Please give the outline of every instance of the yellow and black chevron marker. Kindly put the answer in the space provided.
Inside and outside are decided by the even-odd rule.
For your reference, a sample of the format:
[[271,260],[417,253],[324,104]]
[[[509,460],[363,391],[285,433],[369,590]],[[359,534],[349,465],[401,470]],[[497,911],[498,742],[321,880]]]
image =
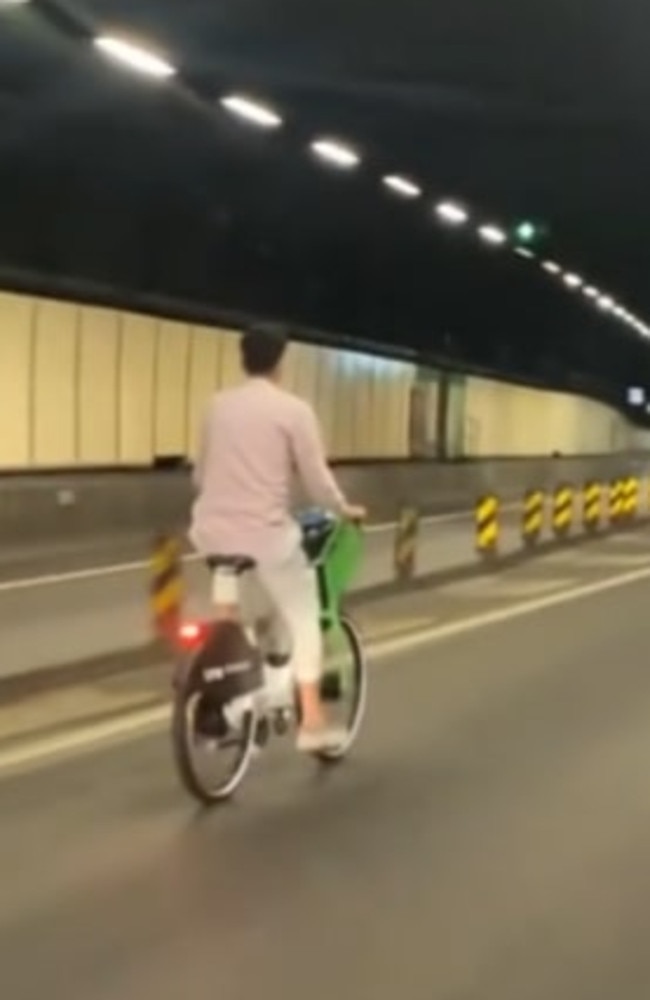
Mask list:
[[150,593],[152,624],[156,636],[170,641],[174,640],[181,617],[184,593],[182,568],[181,549],[178,539],[170,536],[161,536],[155,541],[150,564]]
[[530,490],[525,494],[524,501],[522,519],[522,536],[524,544],[528,547],[534,547],[539,541],[542,534],[544,523],[544,493],[539,490]]
[[486,495],[477,502],[475,514],[476,540],[476,547],[479,554],[485,558],[493,557],[498,553],[500,529],[499,522],[499,499],[494,495]]
[[406,507],[401,510],[398,520],[395,541],[394,565],[396,577],[400,580],[405,581],[412,579],[415,574],[416,563],[417,540],[419,529],[419,512],[416,508]]
[[610,526],[615,527],[620,523],[624,510],[624,489],[622,481],[618,480],[614,480],[610,485],[609,496],[609,508],[608,513]]
[[622,483],[622,513],[626,521],[633,520],[638,512],[639,502],[639,484],[635,477],[627,477]]
[[602,488],[599,483],[591,482],[585,484],[583,495],[583,525],[585,530],[590,533],[595,533],[600,526],[602,517]]
[[572,527],[574,510],[574,495],[571,487],[565,485],[557,488],[554,495],[552,523],[553,521],[553,531],[557,539],[562,539],[568,535]]

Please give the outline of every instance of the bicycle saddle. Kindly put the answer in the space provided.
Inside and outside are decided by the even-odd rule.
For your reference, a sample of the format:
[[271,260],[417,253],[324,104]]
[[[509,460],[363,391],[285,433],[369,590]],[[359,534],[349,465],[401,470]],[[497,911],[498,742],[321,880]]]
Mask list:
[[207,557],[207,565],[211,570],[224,569],[231,569],[237,576],[256,568],[256,562],[252,557],[248,556],[234,554],[232,555],[216,555]]

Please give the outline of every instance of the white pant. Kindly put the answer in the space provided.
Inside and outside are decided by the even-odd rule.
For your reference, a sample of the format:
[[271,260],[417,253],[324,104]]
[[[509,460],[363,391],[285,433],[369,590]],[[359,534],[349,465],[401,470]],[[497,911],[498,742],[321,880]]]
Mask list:
[[320,627],[320,606],[316,573],[309,564],[301,547],[294,549],[289,556],[281,561],[259,561],[255,570],[242,576],[239,581],[239,599],[242,622],[256,630],[258,643],[265,654],[288,656],[292,675],[298,683],[318,683],[322,670],[322,639]]

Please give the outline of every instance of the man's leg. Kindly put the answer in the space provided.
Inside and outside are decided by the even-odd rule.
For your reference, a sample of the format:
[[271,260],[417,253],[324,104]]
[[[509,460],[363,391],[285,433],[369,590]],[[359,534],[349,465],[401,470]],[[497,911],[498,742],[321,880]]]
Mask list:
[[329,732],[321,694],[323,646],[320,625],[320,607],[316,575],[300,548],[285,562],[275,565],[258,566],[259,580],[266,590],[273,609],[273,630],[291,637],[291,651],[290,664],[299,692],[302,720],[299,742],[306,749],[318,749],[322,746],[340,743],[345,734]]

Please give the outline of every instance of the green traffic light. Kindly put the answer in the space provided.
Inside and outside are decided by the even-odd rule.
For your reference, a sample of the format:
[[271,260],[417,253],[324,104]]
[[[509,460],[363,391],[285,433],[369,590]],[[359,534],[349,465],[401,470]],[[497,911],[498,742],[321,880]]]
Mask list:
[[538,234],[537,227],[531,222],[526,221],[519,224],[516,229],[516,236],[519,241],[526,243],[534,241]]

